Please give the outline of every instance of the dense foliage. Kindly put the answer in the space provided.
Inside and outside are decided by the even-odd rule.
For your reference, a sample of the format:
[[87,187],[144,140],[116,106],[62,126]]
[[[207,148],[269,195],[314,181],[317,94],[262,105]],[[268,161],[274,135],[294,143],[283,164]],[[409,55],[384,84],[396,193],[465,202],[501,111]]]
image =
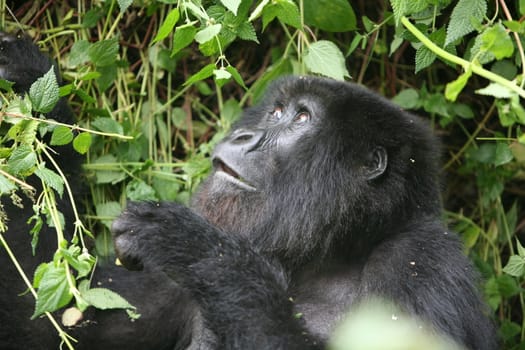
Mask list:
[[[256,0],[111,0],[105,1],[2,1],[1,26],[5,31],[20,31],[33,38],[57,63],[65,81],[60,88],[51,71],[34,84],[26,97],[13,95],[9,82],[2,81],[0,165],[0,191],[3,200],[18,200],[16,189],[29,190],[23,179],[32,174],[40,177],[45,191],[35,195],[35,215],[31,218],[33,242],[37,244],[39,228],[46,223],[57,227],[57,253],[53,262],[41,265],[32,284],[39,296],[35,316],[62,307],[74,299],[80,310],[89,306],[126,308],[134,318],[131,306],[106,290],[89,289],[89,275],[96,258],[112,257],[109,224],[120,212],[126,200],[172,200],[185,202],[209,169],[208,157],[216,141],[221,138],[244,107],[257,100],[270,80],[284,74],[317,74],[339,79],[352,79],[384,94],[405,108],[427,117],[444,140],[445,217],[465,241],[467,252],[485,276],[484,291],[499,326],[506,349],[525,348],[525,297],[522,288],[525,277],[525,250],[517,241],[525,232],[524,196],[525,144],[525,111],[520,101],[525,97],[524,72],[525,1],[488,0]],[[89,191],[86,216],[78,215],[72,242],[64,241],[60,215],[54,204],[55,196],[68,196],[68,185],[60,170],[42,160],[44,155],[52,159],[52,146],[70,144],[86,157],[85,170]],[[60,96],[68,99],[78,117],[78,125],[67,126],[40,117],[51,109]],[[50,145],[43,144],[37,136],[50,133]],[[0,230],[5,230],[6,220],[2,220]]]

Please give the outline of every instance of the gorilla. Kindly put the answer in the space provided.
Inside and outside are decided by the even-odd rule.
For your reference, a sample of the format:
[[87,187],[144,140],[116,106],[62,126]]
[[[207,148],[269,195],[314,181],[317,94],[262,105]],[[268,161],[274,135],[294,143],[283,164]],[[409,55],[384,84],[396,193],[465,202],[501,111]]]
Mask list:
[[[428,325],[433,332],[445,335],[467,349],[497,350],[497,338],[477,288],[477,275],[462,252],[461,242],[441,222],[439,163],[439,143],[424,122],[377,95],[354,84],[313,77],[288,77],[271,84],[264,99],[246,112],[212,154],[213,171],[192,199],[191,208],[175,203],[132,202],[112,226],[118,259],[131,271],[113,266],[97,266],[92,284],[99,282],[127,298],[142,316],[132,323],[122,311],[87,310],[83,323],[67,331],[79,341],[76,349],[325,349],[331,335],[349,312],[377,297],[387,301]],[[46,319],[30,320],[34,301],[30,295],[18,296],[25,288],[5,253],[0,250],[0,349],[58,349],[59,338]],[[52,64],[27,38],[0,35],[0,77],[14,81],[19,92],[26,91],[32,82],[49,70]],[[6,239],[27,272],[33,271],[39,262],[51,260],[56,244],[51,228],[43,229],[36,257],[32,256],[26,218],[31,215],[31,202],[27,199],[23,209],[3,203],[10,220]],[[59,164],[69,171],[69,179],[79,178],[81,160],[66,148],[59,150]],[[48,116],[64,122],[73,122],[73,116],[64,100]],[[60,205],[70,226],[73,219],[65,202]],[[79,183],[73,183],[76,192],[83,191]]]
[[132,203],[113,224],[114,242],[120,261],[129,269],[157,267],[190,292],[197,302],[204,323],[214,338],[212,349],[323,349],[335,327],[355,306],[377,297],[393,303],[405,312],[426,322],[432,329],[468,349],[497,349],[497,343],[492,324],[484,314],[485,307],[476,289],[476,274],[463,254],[460,240],[441,223],[442,210],[439,192],[439,144],[425,123],[379,96],[358,85],[314,77],[287,77],[272,84],[261,103],[247,110],[228,136],[217,146],[212,156],[213,171],[194,196],[191,209],[175,203]]

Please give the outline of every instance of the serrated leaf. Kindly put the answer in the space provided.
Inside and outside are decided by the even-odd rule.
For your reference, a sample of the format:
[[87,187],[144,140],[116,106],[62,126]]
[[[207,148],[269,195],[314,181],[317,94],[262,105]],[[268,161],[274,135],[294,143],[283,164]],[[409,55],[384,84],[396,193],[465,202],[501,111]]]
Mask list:
[[[304,20],[306,24],[330,32],[345,32],[353,30],[356,28],[356,17],[352,8],[347,0],[309,0],[303,2],[304,10]],[[413,2],[423,1],[421,0],[413,0]],[[281,0],[285,2],[290,0]]]
[[350,76],[345,64],[345,60],[343,54],[333,42],[324,40],[321,40],[310,45],[306,51],[303,58],[306,66],[310,71],[316,73],[339,80],[344,80],[344,78]]
[[36,301],[35,310],[30,319],[34,319],[46,312],[52,312],[68,304],[71,300],[73,296],[71,292],[67,281],[65,268],[62,265],[56,266],[49,264],[41,279],[37,293],[38,297]]
[[17,175],[19,174],[24,175],[30,173],[36,164],[37,160],[36,154],[32,147],[28,145],[22,145],[14,149],[7,163],[10,173]]
[[89,57],[95,66],[99,67],[103,67],[113,65],[116,60],[119,48],[118,37],[113,37],[113,38],[96,42],[90,45],[87,51]]
[[178,8],[174,8],[169,12],[161,26],[157,34],[153,40],[152,43],[162,40],[168,36],[172,31],[178,21],[180,17],[180,14]]
[[468,81],[473,72],[469,69],[463,73],[455,80],[447,84],[445,90],[445,96],[447,100],[451,101],[455,101],[460,92],[462,91]]
[[195,39],[198,43],[203,44],[209,41],[219,34],[221,30],[222,26],[221,24],[214,24],[209,26],[208,26],[203,29],[199,31],[195,34]]
[[48,186],[54,189],[58,193],[61,198],[64,190],[64,183],[62,178],[58,174],[51,170],[44,167],[40,167],[35,170],[35,174]]
[[445,41],[445,46],[470,33],[475,30],[471,20],[473,18],[481,23],[487,11],[487,4],[486,0],[459,0],[452,12],[450,20],[447,29],[447,33]]
[[198,29],[193,26],[183,26],[185,27],[180,27],[176,29],[173,40],[173,47],[171,55],[175,54],[192,43],[194,39]]
[[113,133],[121,135],[123,135],[123,128],[118,122],[111,118],[103,117],[99,117],[94,120],[91,125],[100,131],[107,133]]
[[415,57],[415,73],[417,73],[423,69],[431,65],[435,60],[437,56],[429,49],[426,46],[422,45],[417,49]]
[[255,29],[251,23],[247,22],[242,22],[237,29],[237,35],[240,39],[245,40],[253,41],[258,43],[258,41]]
[[52,66],[47,73],[32,84],[29,91],[29,96],[34,110],[43,113],[47,113],[51,111],[59,100],[59,89],[54,69]]
[[106,309],[134,309],[136,308],[132,305],[120,295],[108,289],[102,288],[92,288],[83,293],[82,294],[83,299],[87,301],[91,305],[99,309],[105,310]]
[[190,77],[184,84],[184,86],[194,84],[195,82],[203,80],[212,76],[214,71],[217,67],[213,64],[209,64],[201,69],[200,71]]
[[429,4],[428,0],[390,0],[391,5],[393,10],[396,25],[399,24],[400,18],[404,16],[416,13],[422,11],[427,8]]
[[73,142],[73,146],[76,151],[81,154],[85,154],[89,149],[91,145],[92,141],[92,138],[90,133],[86,132],[82,132],[74,138]]
[[509,275],[516,277],[521,277],[525,275],[525,260],[524,258],[517,255],[514,255],[509,258],[509,260],[507,264],[503,269],[503,273],[504,272]]
[[241,5],[241,0],[221,0],[221,3],[229,10],[235,15],[237,15],[237,13],[240,3]]
[[53,129],[52,138],[51,136],[50,144],[55,146],[60,145],[65,145],[70,143],[73,139],[73,134],[70,128],[63,126],[59,125]]

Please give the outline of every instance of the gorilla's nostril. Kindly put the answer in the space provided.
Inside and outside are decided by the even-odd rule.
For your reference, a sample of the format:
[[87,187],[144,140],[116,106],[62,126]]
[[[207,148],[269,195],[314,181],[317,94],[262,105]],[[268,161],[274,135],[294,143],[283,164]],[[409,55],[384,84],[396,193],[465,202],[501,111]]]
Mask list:
[[253,137],[253,133],[242,133],[244,134],[237,135],[233,140],[233,142],[245,142],[251,140]]

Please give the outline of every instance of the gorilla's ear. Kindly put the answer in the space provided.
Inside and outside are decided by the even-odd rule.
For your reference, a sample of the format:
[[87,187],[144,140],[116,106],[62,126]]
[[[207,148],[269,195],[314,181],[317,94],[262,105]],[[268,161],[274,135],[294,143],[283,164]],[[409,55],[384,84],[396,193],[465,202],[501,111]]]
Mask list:
[[371,153],[368,158],[368,162],[365,166],[365,176],[367,180],[372,180],[378,177],[384,173],[387,167],[388,161],[388,157],[386,149],[380,146],[376,146]]

